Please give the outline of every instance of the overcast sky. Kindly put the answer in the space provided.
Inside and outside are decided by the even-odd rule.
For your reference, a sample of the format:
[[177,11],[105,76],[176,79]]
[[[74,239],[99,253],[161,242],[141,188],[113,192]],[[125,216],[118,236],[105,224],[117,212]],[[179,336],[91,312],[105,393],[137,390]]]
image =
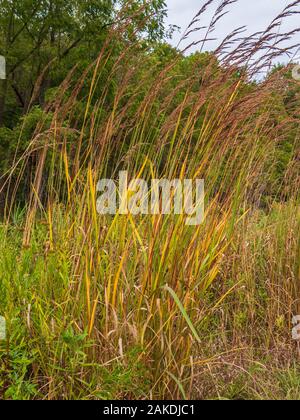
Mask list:
[[[218,23],[218,27],[213,36],[219,40],[208,43],[206,49],[213,49],[217,47],[224,38],[227,35],[234,29],[243,25],[247,25],[249,33],[253,33],[266,28],[266,26],[292,1],[286,0],[240,0],[235,4],[231,5],[231,11]],[[204,0],[166,0],[169,9],[168,24],[174,24],[179,26],[184,30],[204,3]],[[283,31],[294,29],[299,27],[300,15],[288,18],[282,28]],[[221,3],[216,0],[214,7],[210,7],[198,25],[203,26],[208,24],[212,15],[213,9]],[[172,43],[176,45],[181,35],[178,33],[174,35]],[[299,33],[292,42],[293,44],[300,41]],[[300,11],[300,1],[296,9]]]

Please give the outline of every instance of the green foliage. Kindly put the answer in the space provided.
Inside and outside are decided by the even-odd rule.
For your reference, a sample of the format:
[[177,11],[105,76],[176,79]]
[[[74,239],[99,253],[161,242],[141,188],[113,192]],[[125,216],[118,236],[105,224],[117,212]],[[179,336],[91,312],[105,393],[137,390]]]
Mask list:
[[[104,44],[110,28],[118,17],[116,7],[123,3],[115,0],[95,0],[91,1],[75,0],[27,0],[17,1],[3,0],[0,4],[0,54],[6,56],[7,66],[7,81],[1,81],[0,90],[0,126],[5,125],[11,128],[18,123],[18,118],[34,105],[44,106],[46,93],[49,88],[57,87],[64,79],[72,68],[77,64],[77,71],[83,71],[91,61],[96,58]],[[136,0],[126,6],[123,13],[119,18],[124,21],[134,14],[132,22],[127,31],[129,38],[134,34],[145,42],[154,42],[164,37],[165,33],[163,24],[165,15],[165,3],[161,0],[150,0],[144,8],[144,2]]]
[[40,121],[43,121],[45,129],[49,128],[52,115],[51,113],[46,113],[38,106],[34,106],[27,115],[20,118],[18,123],[14,128],[0,127],[0,172],[3,176],[10,169],[14,160],[20,158],[28,147],[33,137],[37,126]]

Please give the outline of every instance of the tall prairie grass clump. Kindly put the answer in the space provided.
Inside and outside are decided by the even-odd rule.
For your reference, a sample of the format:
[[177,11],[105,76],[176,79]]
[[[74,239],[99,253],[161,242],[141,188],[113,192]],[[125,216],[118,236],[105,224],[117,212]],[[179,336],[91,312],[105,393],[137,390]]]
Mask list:
[[[297,310],[299,273],[299,96],[296,90],[288,111],[285,105],[287,91],[298,84],[286,76],[285,68],[272,73],[259,82],[253,81],[254,74],[269,66],[273,59],[289,50],[278,47],[295,33],[278,33],[281,20],[293,13],[296,4],[292,4],[264,31],[242,39],[242,28],[232,32],[214,53],[196,54],[189,58],[162,45],[160,59],[138,41],[132,42],[127,31],[131,21],[121,18],[112,30],[96,61],[90,64],[83,75],[78,75],[75,68],[49,102],[26,150],[16,156],[10,173],[5,176],[4,188],[6,192],[5,221],[1,227],[1,311],[8,321],[8,338],[1,351],[2,396],[29,398],[192,398],[225,396],[221,383],[215,384],[213,373],[237,364],[247,378],[253,378],[242,354],[254,360],[280,348],[290,335],[292,314]],[[101,178],[117,179],[119,170],[127,170],[131,178],[205,179],[205,221],[199,227],[186,226],[184,216],[99,216],[96,209],[96,183]],[[201,43],[203,48],[209,35],[232,1],[222,1]],[[288,161],[277,175],[282,145],[288,138],[290,146]],[[184,34],[183,41],[196,32],[198,23],[207,8],[203,7]],[[251,392],[270,397],[260,383],[250,383]],[[16,210],[16,203],[26,198],[25,210]],[[294,359],[287,349],[286,361]],[[293,348],[290,339],[286,349]]]

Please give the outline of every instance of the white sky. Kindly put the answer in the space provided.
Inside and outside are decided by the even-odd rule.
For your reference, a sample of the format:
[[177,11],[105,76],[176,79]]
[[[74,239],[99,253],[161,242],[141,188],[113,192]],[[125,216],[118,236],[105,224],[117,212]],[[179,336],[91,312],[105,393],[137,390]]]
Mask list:
[[[247,25],[249,34],[261,30],[266,29],[267,25],[284,9],[291,0],[238,0],[238,3],[230,5],[230,12],[222,20],[218,22],[216,31],[211,37],[219,39],[216,41],[212,41],[206,46],[206,50],[214,50],[230,32],[240,26]],[[205,2],[205,0],[166,0],[169,9],[168,24],[175,24],[181,27],[183,32],[195,15]],[[282,26],[282,31],[287,31],[299,27],[300,15],[292,17],[289,17]],[[211,18],[213,11],[220,4],[220,0],[215,0],[213,7],[210,7],[197,26],[204,26],[208,24]],[[175,46],[180,38],[180,34],[176,33],[172,42]],[[294,44],[300,41],[300,33],[289,43]],[[300,11],[300,2],[294,9]],[[199,40],[199,34],[197,39]]]

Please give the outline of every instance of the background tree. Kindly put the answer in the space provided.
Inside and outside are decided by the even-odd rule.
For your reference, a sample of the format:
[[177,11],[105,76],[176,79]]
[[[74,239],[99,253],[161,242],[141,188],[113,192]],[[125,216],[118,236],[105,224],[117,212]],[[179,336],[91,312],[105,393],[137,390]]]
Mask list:
[[[69,70],[76,64],[82,69],[97,56],[106,38],[109,27],[115,23],[120,7],[125,6],[122,18],[133,16],[132,23],[128,28],[128,36],[135,36],[143,39],[148,42],[154,42],[166,35],[163,23],[166,12],[166,6],[164,0],[153,0],[146,2],[139,0],[128,2],[112,0],[0,0],[0,54],[6,57],[7,63],[7,79],[1,83],[0,96],[0,126],[14,127],[20,115],[28,111],[30,105],[37,105],[43,106],[45,99],[45,92],[51,87],[58,86],[66,76]],[[40,78],[40,85],[36,97],[35,103],[30,103],[36,81]]]

